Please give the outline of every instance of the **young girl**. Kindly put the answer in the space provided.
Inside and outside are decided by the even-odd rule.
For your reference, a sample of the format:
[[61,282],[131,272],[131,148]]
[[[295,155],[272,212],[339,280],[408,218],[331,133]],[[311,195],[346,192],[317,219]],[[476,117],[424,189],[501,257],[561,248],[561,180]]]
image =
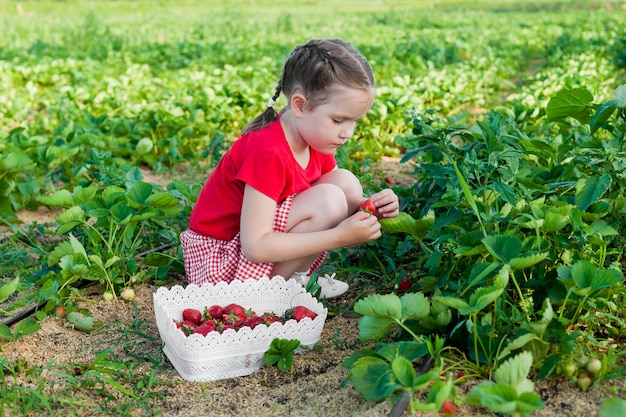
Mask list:
[[[386,189],[370,196],[377,210],[375,216],[359,210],[359,205],[364,199],[362,186],[354,174],[337,166],[333,153],[353,135],[357,121],[366,115],[374,99],[374,78],[369,64],[352,44],[338,39],[320,39],[295,47],[284,65],[281,78],[266,111],[251,121],[221,160],[201,191],[191,214],[189,229],[180,236],[188,282],[197,284],[277,276],[293,277],[305,286],[310,273],[319,268],[328,250],[358,245],[375,240],[381,236],[379,217],[396,217],[399,212],[398,198],[392,190]],[[334,279],[334,275],[318,278],[322,297],[336,297],[348,290],[348,284]],[[288,103],[278,114],[272,109],[281,92],[286,96]]]

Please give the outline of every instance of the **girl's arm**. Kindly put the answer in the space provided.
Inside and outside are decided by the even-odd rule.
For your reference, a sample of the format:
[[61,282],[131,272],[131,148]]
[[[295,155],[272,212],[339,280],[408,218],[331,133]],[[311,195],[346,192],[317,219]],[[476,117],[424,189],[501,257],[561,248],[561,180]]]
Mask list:
[[[380,225],[376,217],[363,212],[358,212],[340,222],[335,226],[320,230],[305,232],[279,233],[273,232],[273,222],[276,210],[276,202],[269,197],[250,186],[246,185],[244,193],[241,220],[241,237],[242,249],[247,258],[253,262],[281,262],[313,256],[328,250],[361,244],[380,238]],[[325,214],[313,211],[310,216],[321,215]]]

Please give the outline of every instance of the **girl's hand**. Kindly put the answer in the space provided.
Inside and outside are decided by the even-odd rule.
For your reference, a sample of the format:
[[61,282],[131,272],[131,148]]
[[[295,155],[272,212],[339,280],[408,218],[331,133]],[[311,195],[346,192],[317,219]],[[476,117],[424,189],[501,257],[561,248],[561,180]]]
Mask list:
[[398,216],[399,212],[399,200],[397,196],[392,189],[384,189],[379,192],[372,195],[369,198],[374,204],[376,208],[376,213],[377,217],[382,218],[392,218]]
[[362,211],[358,211],[340,223],[337,227],[340,232],[342,244],[339,246],[353,246],[373,241],[381,237],[381,226],[376,216],[367,213]]

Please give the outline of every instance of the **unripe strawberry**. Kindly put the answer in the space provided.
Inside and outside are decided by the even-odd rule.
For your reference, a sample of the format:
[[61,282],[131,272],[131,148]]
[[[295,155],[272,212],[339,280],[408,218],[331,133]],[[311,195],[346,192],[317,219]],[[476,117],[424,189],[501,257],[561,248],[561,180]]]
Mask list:
[[108,291],[104,291],[102,295],[103,300],[108,301],[112,301],[114,297],[112,293]]
[[584,374],[578,378],[577,383],[582,392],[586,392],[591,384],[591,379],[588,375]]
[[571,377],[575,375],[577,370],[577,368],[575,364],[570,362],[568,363],[566,363],[563,367],[563,372],[566,376]]
[[600,360],[596,358],[592,358],[587,364],[585,369],[593,375],[595,375],[599,373],[602,368],[602,364]]
[[135,296],[134,290],[131,288],[125,288],[120,294],[121,298],[126,301],[130,301],[134,300]]
[[55,314],[57,318],[65,318],[66,316],[67,311],[65,307],[61,306],[58,306],[56,309]]

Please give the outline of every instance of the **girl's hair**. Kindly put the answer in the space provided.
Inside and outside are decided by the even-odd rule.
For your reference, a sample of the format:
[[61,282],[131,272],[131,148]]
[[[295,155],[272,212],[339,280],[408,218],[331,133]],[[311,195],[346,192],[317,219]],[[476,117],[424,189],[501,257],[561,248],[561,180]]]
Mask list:
[[351,43],[338,39],[314,39],[295,48],[285,62],[280,80],[266,110],[251,121],[242,130],[241,135],[260,129],[272,123],[278,116],[273,106],[282,91],[289,100],[298,91],[305,95],[310,106],[314,107],[327,100],[333,86],[338,85],[350,88],[364,90],[372,90],[375,86],[373,74],[369,63]]

